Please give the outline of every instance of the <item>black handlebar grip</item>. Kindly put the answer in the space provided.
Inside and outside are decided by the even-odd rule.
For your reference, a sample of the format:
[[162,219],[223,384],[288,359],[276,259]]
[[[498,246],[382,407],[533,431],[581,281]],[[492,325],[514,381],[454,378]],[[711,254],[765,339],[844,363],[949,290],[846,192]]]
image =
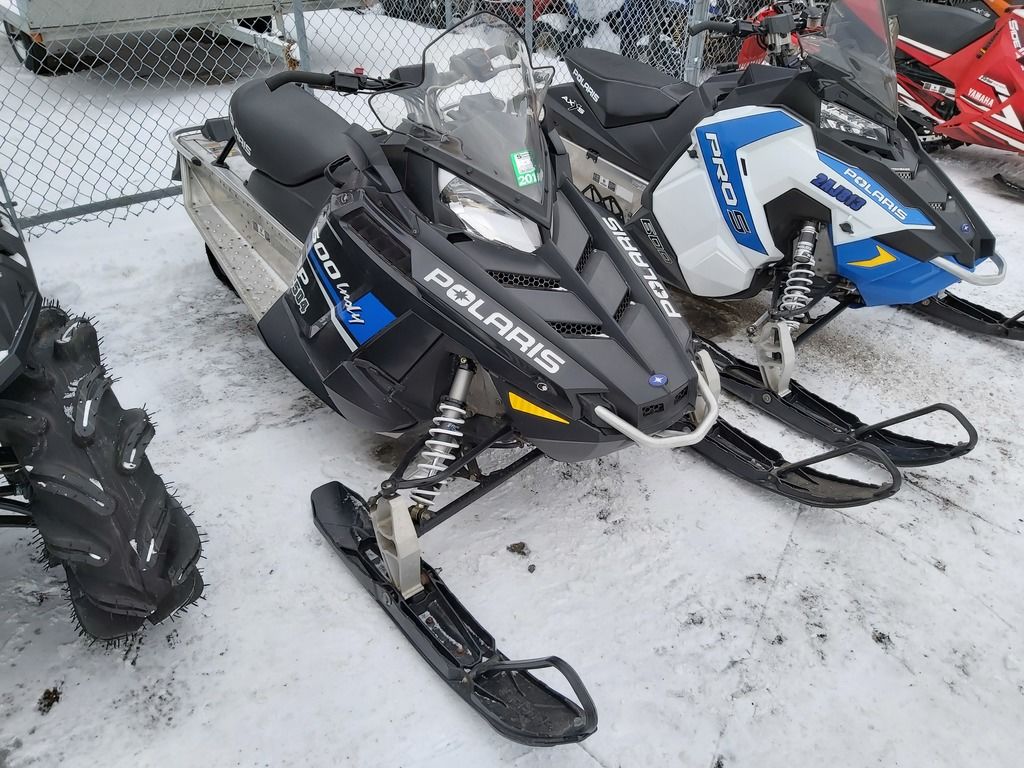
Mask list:
[[718,32],[728,34],[736,34],[738,31],[738,23],[734,21],[727,22],[713,21],[705,21],[690,26],[689,31],[690,35],[695,35],[704,31]]
[[316,87],[327,88],[333,87],[335,79],[333,74],[297,70],[295,71],[285,71],[267,78],[266,82],[269,90],[273,91],[286,84],[295,83],[308,85]]

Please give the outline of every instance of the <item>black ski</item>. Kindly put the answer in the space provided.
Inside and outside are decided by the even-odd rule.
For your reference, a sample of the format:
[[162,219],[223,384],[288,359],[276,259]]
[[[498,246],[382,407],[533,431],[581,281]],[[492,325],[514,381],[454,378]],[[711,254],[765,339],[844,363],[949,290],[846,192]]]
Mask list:
[[[824,508],[843,508],[863,505],[879,501],[895,494],[901,486],[902,479],[899,470],[887,456],[876,447],[865,443],[854,443],[797,462],[789,462],[777,451],[719,418],[716,425],[704,440],[692,447],[694,451],[736,476],[767,490],[797,502]],[[815,465],[852,453],[885,470],[890,479],[880,484],[870,484],[850,478],[845,478],[815,470]]]
[[995,181],[1006,189],[1020,196],[1024,196],[1024,178],[1016,177],[1001,173],[997,173],[992,176]]
[[[978,432],[964,414],[950,404],[936,403],[869,426],[855,415],[820,397],[793,380],[790,384],[790,393],[780,396],[764,386],[758,367],[742,360],[710,341],[699,339],[699,343],[709,352],[719,371],[722,388],[791,427],[833,446],[845,447],[863,443],[877,448],[898,467],[926,466],[943,462],[966,454],[977,445]],[[937,412],[949,413],[966,432],[966,441],[947,444],[900,434],[887,428]]]
[[[380,604],[422,656],[457,694],[505,737],[531,746],[548,746],[580,742],[597,729],[597,709],[577,673],[559,657],[512,661],[496,647],[494,639],[445,586],[435,570],[421,562],[422,592],[407,599],[390,583],[375,539],[366,501],[340,483],[332,482],[315,489],[311,498],[315,523],[360,582]],[[541,682],[529,671],[552,668],[563,675],[578,700],[578,704]]]
[[946,293],[909,306],[912,310],[963,330],[979,334],[1024,341],[1024,310],[1010,317],[953,295]]

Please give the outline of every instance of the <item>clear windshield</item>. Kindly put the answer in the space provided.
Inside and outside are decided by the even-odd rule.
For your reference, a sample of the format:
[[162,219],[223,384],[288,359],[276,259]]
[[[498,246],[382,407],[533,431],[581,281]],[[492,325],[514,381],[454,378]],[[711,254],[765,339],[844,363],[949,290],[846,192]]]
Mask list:
[[542,201],[547,160],[539,119],[545,93],[554,73],[548,68],[533,69],[525,42],[512,27],[489,13],[470,17],[435,39],[424,51],[422,68],[412,67],[402,68],[402,74],[414,84],[408,88],[377,94],[370,99],[370,105],[381,124],[391,130],[412,134],[471,166],[473,170],[511,188],[535,202]]
[[833,0],[826,11],[822,35],[807,35],[802,42],[812,68],[815,61],[821,61],[840,71],[853,88],[867,95],[895,119],[897,112],[896,73],[890,27],[883,0]]

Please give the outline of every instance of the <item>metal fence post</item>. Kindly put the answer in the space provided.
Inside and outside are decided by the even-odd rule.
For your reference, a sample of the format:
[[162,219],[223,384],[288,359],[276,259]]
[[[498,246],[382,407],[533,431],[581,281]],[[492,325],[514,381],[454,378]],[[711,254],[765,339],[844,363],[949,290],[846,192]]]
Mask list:
[[[0,170],[0,193],[2,193],[2,198],[0,198],[0,206],[9,218],[16,233],[20,239],[24,240],[24,234],[21,227],[15,204],[9,193],[2,170]],[[0,224],[2,224],[2,217],[0,217]]]
[[302,0],[292,0],[293,15],[295,24],[296,42],[298,49],[300,67],[307,70],[311,68],[311,63],[309,56],[308,41],[306,35],[303,4]]
[[[690,36],[686,50],[686,57],[683,70],[685,81],[696,86],[703,68],[703,57],[707,32],[702,32],[697,35]],[[710,12],[710,0],[695,0],[687,25],[708,20]]]
[[453,5],[452,0],[445,0],[444,6],[445,10],[445,25],[446,29],[451,27],[454,21],[453,16]]
[[524,32],[528,50],[532,55],[534,47],[534,4],[533,0],[525,0],[524,15]]

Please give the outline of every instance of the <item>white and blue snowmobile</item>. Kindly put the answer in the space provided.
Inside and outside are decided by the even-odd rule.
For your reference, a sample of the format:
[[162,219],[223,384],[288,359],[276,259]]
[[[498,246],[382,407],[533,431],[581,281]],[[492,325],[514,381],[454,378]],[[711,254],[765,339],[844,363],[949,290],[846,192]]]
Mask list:
[[41,297],[24,243],[10,216],[5,220],[0,208],[0,469],[0,528],[35,529],[39,533],[40,563],[65,570],[72,615],[82,635],[101,641],[115,643],[140,630],[146,622],[157,624],[199,600],[205,587],[197,566],[201,553],[201,539],[189,515],[153,469],[145,451],[156,433],[145,409],[122,409],[112,389],[112,378],[100,354],[96,330],[88,317],[74,316]]
[[[539,121],[552,71],[533,67],[523,38],[494,16],[472,16],[434,40],[419,63],[397,69],[384,79],[345,73],[285,72],[242,86],[232,96],[229,115],[172,133],[187,211],[205,240],[214,271],[246,303],[266,344],[291,372],[341,416],[370,431],[416,438],[396,468],[368,500],[336,481],[312,493],[314,521],[361,582],[448,685],[504,735],[527,744],[548,745],[582,741],[596,729],[596,709],[576,673],[560,658],[511,661],[420,556],[419,538],[542,457],[565,462],[593,459],[637,444],[658,449],[692,448],[738,476],[792,500],[818,506],[852,506],[886,498],[901,484],[889,447],[912,452],[926,446],[863,424],[863,440],[849,433],[825,454],[794,463],[718,418],[718,375],[710,353],[697,345],[682,312],[618,218],[574,188],[563,142]],[[344,119],[306,89],[368,97],[384,130],[373,133]],[[864,460],[885,479],[838,477],[815,466],[841,456]],[[550,667],[564,674],[576,699],[555,691],[531,672]],[[452,478],[476,484],[453,498]],[[498,469],[481,469],[483,455],[498,463]]]
[[[697,297],[719,300],[747,299],[769,290],[771,307],[747,329],[756,347],[757,365],[749,364],[711,343],[705,344],[721,370],[723,388],[787,423],[830,443],[848,436],[871,439],[860,419],[808,393],[793,379],[798,347],[848,308],[907,304],[962,328],[1004,337],[1024,338],[1024,323],[954,297],[945,290],[958,282],[991,286],[1003,280],[1006,266],[995,249],[995,238],[969,203],[924,151],[911,127],[899,117],[893,50],[882,0],[835,0],[828,9],[821,34],[795,35],[806,27],[807,10],[770,16],[759,23],[740,21],[703,22],[690,31],[713,31],[739,38],[758,34],[768,52],[768,62],[710,76],[699,89],[626,57],[599,50],[577,49],[564,56],[573,83],[550,88],[546,101],[546,122],[559,133],[570,158],[575,185],[614,214],[667,285]],[[961,455],[974,443],[973,431],[955,408],[938,405],[889,420],[888,427],[938,409],[956,416],[969,439],[944,445],[878,441],[900,466],[930,464]]]

